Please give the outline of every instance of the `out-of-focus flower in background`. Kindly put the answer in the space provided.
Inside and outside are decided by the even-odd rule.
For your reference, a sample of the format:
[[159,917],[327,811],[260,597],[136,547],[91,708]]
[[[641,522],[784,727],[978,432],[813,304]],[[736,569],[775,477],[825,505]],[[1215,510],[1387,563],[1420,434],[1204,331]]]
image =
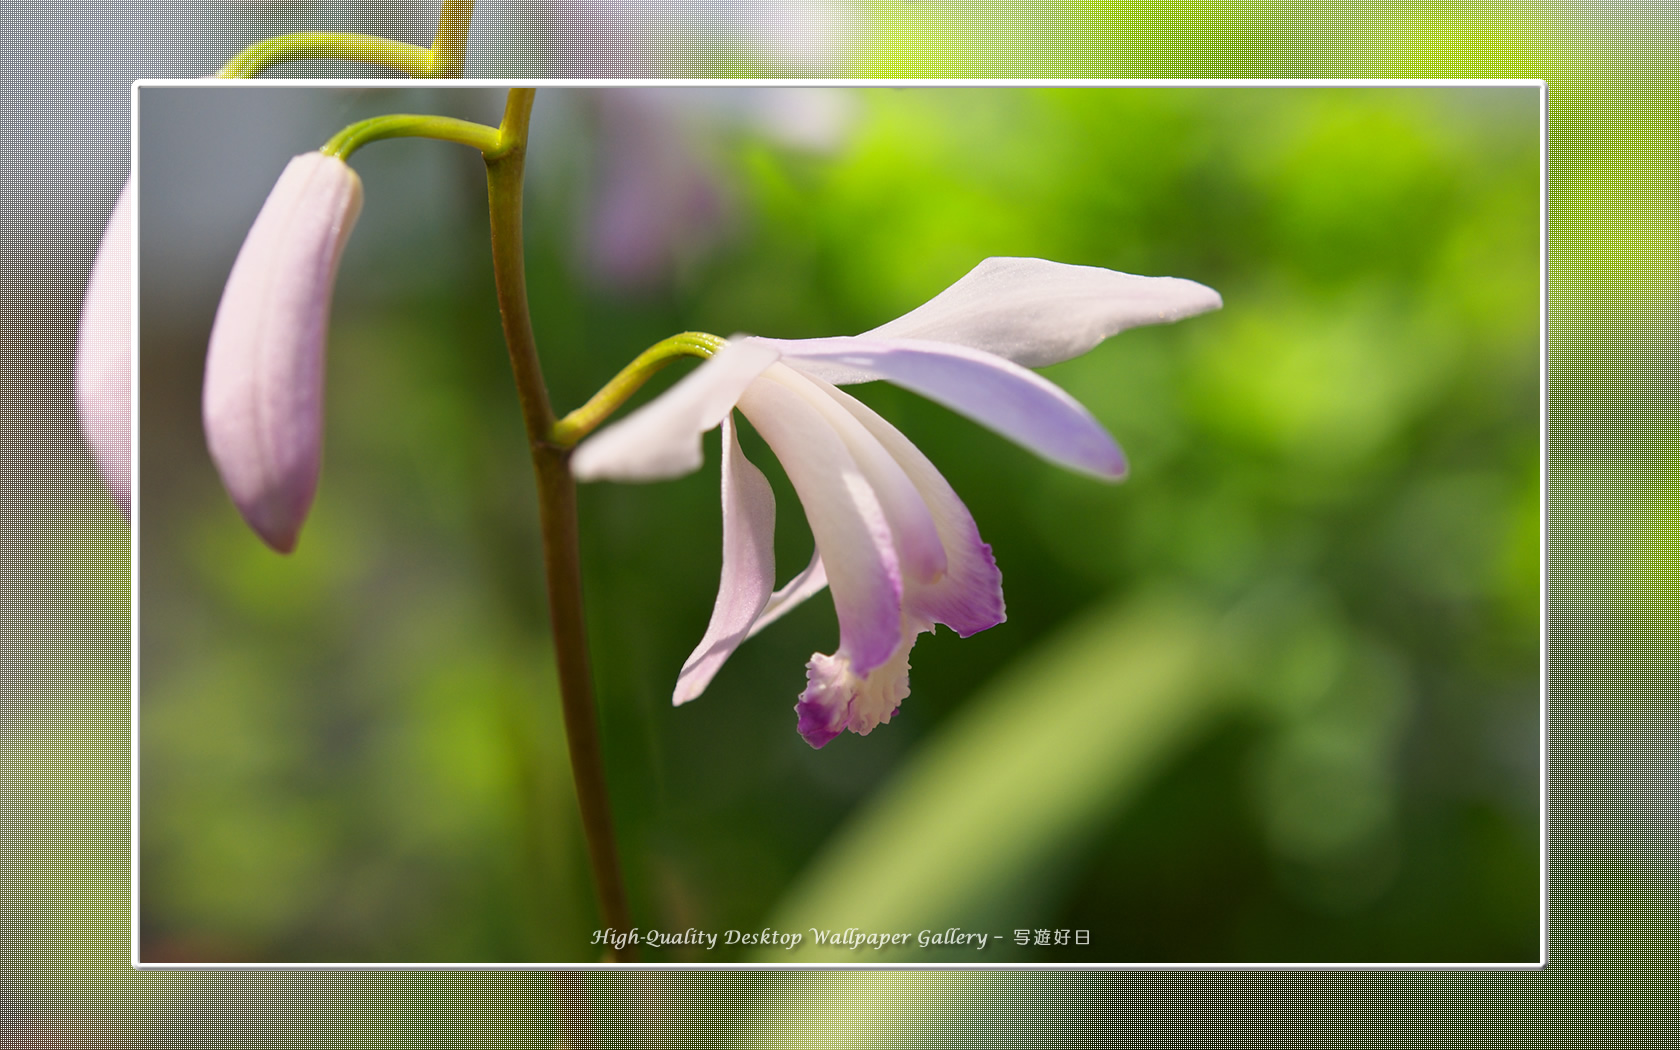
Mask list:
[[625,289],[645,288],[660,283],[680,261],[680,255],[701,251],[721,234],[728,214],[725,189],[686,138],[688,130],[675,111],[658,97],[641,93],[602,92],[591,100],[598,134],[591,193],[584,198],[586,239],[577,249],[582,258],[579,270],[594,284]]
[[819,88],[772,91],[702,90],[693,92],[618,90],[587,93],[596,142],[592,171],[580,203],[584,236],[575,249],[581,273],[595,285],[628,291],[648,291],[666,283],[685,264],[701,258],[726,238],[739,212],[728,189],[732,181],[702,144],[734,130],[799,149],[827,153],[844,142],[853,110],[845,93]]
[[[737,337],[659,398],[579,446],[573,466],[580,479],[647,480],[685,475],[701,465],[700,434],[723,424],[724,563],[718,598],[705,636],[682,670],[672,699],[679,704],[698,696],[739,643],[827,584],[833,594],[842,639],[834,655],[814,654],[797,708],[800,734],[815,748],[847,729],[863,735],[890,719],[909,690],[909,653],[918,635],[943,623],[965,638],[1005,619],[1000,573],[968,510],[932,463],[890,423],[834,385],[884,379],[927,396],[1064,466],[1111,480],[1124,476],[1126,463],[1116,442],[1081,404],[1028,369],[1076,357],[1124,328],[1176,320],[1220,307],[1219,294],[1190,280],[1138,276],[1035,259],[992,258],[920,308],[860,336],[795,340]],[[817,548],[811,567],[778,592],[774,588],[774,502],[769,483],[739,450],[732,418],[738,407],[779,458],[805,510]]]
[[[570,0],[564,4],[509,5],[507,32],[540,38],[546,71],[556,75],[623,76],[719,75],[725,70],[763,75],[830,75],[845,67],[870,29],[868,14],[855,4],[833,0],[759,0],[746,4],[715,0]],[[477,76],[501,71],[494,66],[503,56],[481,47],[473,57]],[[507,72],[529,72],[528,67],[510,67]]]
[[244,518],[266,543],[282,553],[292,551],[315,494],[321,462],[325,338],[334,279],[342,251],[362,206],[360,178],[343,160],[314,151],[295,157],[282,173],[252,227],[230,273],[211,334],[204,383],[204,423],[211,454],[227,490]]

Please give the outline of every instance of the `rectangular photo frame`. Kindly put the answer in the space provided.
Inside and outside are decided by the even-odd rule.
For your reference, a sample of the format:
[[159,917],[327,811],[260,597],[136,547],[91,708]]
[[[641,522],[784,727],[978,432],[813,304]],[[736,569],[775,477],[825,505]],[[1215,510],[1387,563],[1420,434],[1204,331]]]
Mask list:
[[[136,968],[1524,969],[1545,964],[1545,85],[1536,81],[559,81],[400,86],[387,81],[145,82],[133,89],[133,960]],[[556,422],[577,424],[574,528],[599,736],[584,754],[606,799],[630,922],[603,922],[599,824],[578,813],[576,723],[557,692],[538,485],[532,483],[528,374],[511,383],[503,321],[526,309]],[[520,210],[486,192],[485,159],[509,92],[534,87]],[[867,603],[885,601],[902,648],[854,676]],[[717,404],[724,349],[773,358]],[[721,634],[747,579],[790,590]],[[702,406],[679,439],[646,454],[687,399]],[[346,161],[315,152],[356,126],[367,139]],[[816,547],[831,589],[799,588]],[[288,180],[297,157],[328,181]],[[818,685],[859,682],[844,702]]]

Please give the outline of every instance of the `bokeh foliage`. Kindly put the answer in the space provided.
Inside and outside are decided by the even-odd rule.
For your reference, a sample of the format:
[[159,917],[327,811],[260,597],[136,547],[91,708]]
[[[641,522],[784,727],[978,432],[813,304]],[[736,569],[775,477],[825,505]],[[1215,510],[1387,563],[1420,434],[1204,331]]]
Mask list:
[[[616,112],[592,93],[548,91],[539,98],[527,223],[535,320],[558,404],[577,403],[637,350],[683,328],[796,337],[861,331],[918,304],[986,255],[1028,255],[1201,280],[1224,293],[1225,311],[1165,328],[1137,329],[1046,373],[1091,408],[1127,448],[1134,475],[1117,487],[1064,473],[913,394],[867,386],[859,393],[917,442],[964,497],[1003,568],[1010,621],[971,640],[925,636],[914,653],[913,693],[891,725],[811,752],[792,730],[804,659],[834,646],[833,609],[819,598],[741,649],[699,702],[671,710],[673,676],[706,624],[720,561],[716,466],[661,486],[591,486],[582,495],[586,583],[608,761],[637,920],[665,930],[884,924],[891,929],[1091,929],[1090,947],[906,953],[900,961],[1520,962],[1538,957],[1540,170],[1538,93],[1511,88],[871,90],[767,112],[724,90],[650,92],[663,165],[688,164],[703,184],[654,179],[644,209],[682,228],[665,265],[633,282],[590,265],[591,220],[612,188]],[[368,200],[341,274],[331,345],[326,473],[298,554],[282,560],[245,532],[209,470],[195,407],[204,338],[243,226],[184,229],[161,219],[220,176],[214,161],[147,145],[176,121],[211,119],[259,174],[361,115],[422,108],[492,118],[499,92],[301,93],[158,89],[142,98],[141,863],[143,954],[153,960],[579,962],[594,918],[567,783],[538,572],[533,500],[491,292],[478,161],[439,143],[379,143],[357,157]],[[804,565],[811,545],[797,502],[760,441],[745,447],[777,486],[782,577]],[[243,171],[229,213],[253,216],[273,177]],[[284,104],[305,111],[291,140],[251,112]],[[783,133],[789,115],[836,124],[821,140]],[[722,950],[651,953],[660,961],[745,961]]]

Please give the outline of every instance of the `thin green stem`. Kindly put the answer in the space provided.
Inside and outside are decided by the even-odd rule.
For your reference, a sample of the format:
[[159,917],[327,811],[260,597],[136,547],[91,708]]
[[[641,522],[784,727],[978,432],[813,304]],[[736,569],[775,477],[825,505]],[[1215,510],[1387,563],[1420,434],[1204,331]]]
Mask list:
[[431,49],[374,35],[342,32],[303,32],[279,35],[250,45],[225,63],[216,76],[223,78],[250,78],[282,63],[323,59],[335,59],[387,68],[413,77],[458,78],[464,74],[466,44],[474,9],[474,0],[444,0]]
[[446,0],[440,14],[438,28],[431,47],[431,66],[427,76],[460,78],[464,73],[466,44],[474,9],[474,0]]
[[423,137],[458,143],[480,151],[490,161],[506,150],[501,129],[445,116],[406,114],[389,114],[366,119],[348,126],[333,136],[321,149],[321,153],[347,160],[356,150],[373,141],[398,137]]
[[569,450],[608,418],[653,375],[680,357],[708,358],[724,345],[725,339],[705,333],[687,332],[669,338],[644,351],[584,404],[556,422],[551,429],[550,441],[560,448]]
[[301,32],[277,36],[251,45],[230,59],[216,74],[224,79],[253,77],[270,68],[283,63],[316,59],[339,59],[387,68],[416,77],[433,75],[433,51],[418,46],[367,34],[335,32]]
[[[502,321],[537,484],[549,608],[572,771],[603,926],[623,931],[632,928],[614,835],[590,673],[582,599],[575,481],[569,467],[570,454],[547,440],[556,421],[543,379],[528,308],[522,245],[522,203],[525,142],[534,95],[533,89],[510,89],[495,157],[487,157],[493,271]],[[611,955],[616,961],[631,961],[634,949],[628,947]]]

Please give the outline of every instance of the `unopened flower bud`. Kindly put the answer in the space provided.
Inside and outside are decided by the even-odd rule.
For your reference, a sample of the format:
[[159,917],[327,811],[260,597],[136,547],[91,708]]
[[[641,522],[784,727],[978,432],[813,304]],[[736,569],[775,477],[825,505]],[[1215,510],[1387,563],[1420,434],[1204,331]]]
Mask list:
[[231,271],[211,333],[205,379],[204,424],[211,453],[229,494],[245,519],[264,541],[281,553],[292,551],[314,498],[321,466],[325,340],[334,279],[343,249],[361,208],[360,177],[340,159],[313,151],[290,160],[250,230]]
[[82,430],[109,491],[126,517],[130,512],[131,330],[131,298],[133,195],[131,180],[122,188],[93,262],[84,299],[75,366],[75,394]]

